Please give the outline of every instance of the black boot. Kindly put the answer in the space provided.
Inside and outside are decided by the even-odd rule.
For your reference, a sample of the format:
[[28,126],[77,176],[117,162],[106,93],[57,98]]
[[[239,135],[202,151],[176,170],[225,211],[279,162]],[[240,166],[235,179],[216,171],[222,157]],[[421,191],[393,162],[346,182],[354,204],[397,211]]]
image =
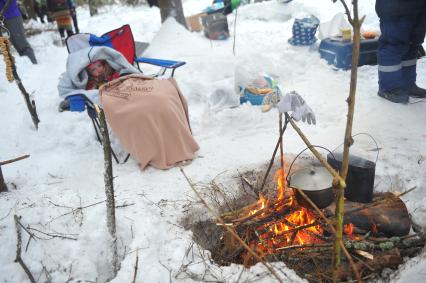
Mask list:
[[426,98],[426,89],[425,89],[418,87],[415,83],[409,87],[407,87],[407,90],[409,94],[409,96],[417,98]]
[[388,91],[379,90],[378,95],[379,96],[384,98],[392,102],[397,103],[407,104],[409,102],[409,98],[408,93],[405,89],[397,89]]

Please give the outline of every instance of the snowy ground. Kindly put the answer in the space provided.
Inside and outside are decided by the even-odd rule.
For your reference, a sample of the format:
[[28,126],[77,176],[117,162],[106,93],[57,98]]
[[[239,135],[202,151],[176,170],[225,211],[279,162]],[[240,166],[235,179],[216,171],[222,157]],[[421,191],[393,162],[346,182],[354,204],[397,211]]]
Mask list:
[[[310,12],[323,21],[330,20],[335,13],[343,11],[341,5],[330,1],[298,1],[286,5],[271,1],[241,7],[238,12],[235,57],[232,51],[233,40],[209,42],[201,33],[190,33],[171,22],[161,28],[159,10],[145,6],[131,7],[115,5],[103,8],[97,17],[89,17],[87,6],[78,8],[81,31],[100,34],[126,23],[131,25],[136,40],[153,43],[145,55],[155,57],[184,60],[188,64],[177,71],[176,78],[189,104],[193,133],[201,148],[197,158],[184,169],[193,181],[206,183],[219,174],[232,177],[239,170],[252,169],[263,165],[270,157],[277,138],[277,113],[275,109],[263,114],[257,106],[245,105],[230,109],[219,109],[214,103],[214,92],[219,90],[232,96],[234,88],[234,69],[243,66],[256,66],[257,70],[276,75],[285,91],[297,90],[316,112],[317,126],[300,125],[313,142],[334,149],[343,140],[350,72],[334,70],[320,59],[317,45],[310,47],[293,47],[287,43],[294,18]],[[29,282],[21,267],[15,262],[16,241],[13,214],[21,215],[23,224],[45,231],[64,233],[78,240],[32,240],[22,258],[39,282],[104,282],[110,275],[109,271],[105,207],[103,203],[70,214],[71,209],[96,203],[105,200],[103,177],[103,155],[86,115],[57,112],[59,100],[56,88],[59,75],[64,71],[67,54],[66,48],[52,44],[60,38],[56,32],[48,31],[29,38],[40,63],[34,67],[27,58],[16,57],[18,71],[27,90],[34,94],[40,119],[39,131],[35,131],[16,85],[7,83],[4,75],[4,65],[0,62],[0,114],[0,161],[30,153],[31,158],[1,167],[10,190],[0,196],[0,282]],[[187,252],[192,240],[192,233],[182,228],[180,220],[188,214],[187,205],[196,199],[178,168],[161,171],[151,168],[141,172],[134,161],[130,160],[127,164],[114,166],[116,201],[118,205],[130,205],[117,209],[117,219],[120,254],[124,256],[118,276],[111,282],[132,282],[137,249],[139,261],[137,282],[193,282],[197,279],[231,282],[255,281],[265,268],[259,264],[249,270],[236,266],[219,268],[206,261],[196,264],[199,251]],[[372,133],[381,148],[376,170],[377,191],[402,191],[417,186],[416,190],[403,197],[416,222],[426,227],[426,195],[424,191],[426,160],[425,102],[406,105],[393,104],[377,96],[377,66],[359,67],[359,74],[354,131]],[[425,282],[426,252],[402,265],[392,282]],[[367,15],[365,26],[378,29],[378,20],[374,11],[374,1],[362,0],[360,4],[362,13]],[[286,153],[296,154],[305,146],[294,131],[288,130],[285,136]],[[185,0],[184,5],[186,16],[197,13],[209,4],[210,0]],[[426,87],[426,58],[418,61],[418,85]],[[303,282],[291,270],[283,269],[286,282]],[[361,137],[356,145],[360,150],[374,147],[368,139]],[[227,17],[232,36],[234,32],[234,14]],[[183,264],[188,264],[187,273],[180,272]],[[206,268],[214,273],[202,278]],[[192,204],[191,209],[203,210],[202,206]],[[257,281],[272,282],[272,278],[264,278]],[[24,232],[24,244],[28,236]]]

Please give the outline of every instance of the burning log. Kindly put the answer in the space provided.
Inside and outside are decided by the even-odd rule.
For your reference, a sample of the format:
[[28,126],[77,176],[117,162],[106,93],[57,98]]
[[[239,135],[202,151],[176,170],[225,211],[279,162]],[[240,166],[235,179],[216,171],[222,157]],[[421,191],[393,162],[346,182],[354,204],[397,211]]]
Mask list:
[[[407,208],[402,200],[391,193],[384,193],[382,194],[376,194],[371,204],[366,205],[361,203],[346,201],[344,207],[344,224],[353,226],[348,230],[353,230],[360,234],[364,234],[370,231],[374,234],[380,234],[388,237],[397,236],[403,236],[408,234],[411,227],[411,223]],[[325,209],[328,215],[333,215],[334,209],[334,203]]]

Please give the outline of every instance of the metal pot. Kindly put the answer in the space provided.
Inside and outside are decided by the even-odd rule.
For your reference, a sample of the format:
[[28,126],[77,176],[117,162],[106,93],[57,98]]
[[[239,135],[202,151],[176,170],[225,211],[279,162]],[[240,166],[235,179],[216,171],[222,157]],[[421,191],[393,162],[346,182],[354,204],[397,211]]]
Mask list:
[[290,176],[289,181],[289,186],[294,188],[294,192],[296,199],[300,205],[305,206],[303,207],[312,208],[309,204],[304,198],[298,191],[297,189],[299,189],[308,196],[317,207],[321,209],[326,207],[334,201],[335,197],[332,187],[332,183],[333,179],[331,174],[323,167],[318,167],[316,168],[308,168],[300,169]]
[[[375,171],[376,163],[372,161],[356,156],[350,154],[349,159],[348,173],[346,180],[345,198],[350,201],[366,203],[370,203],[373,198]],[[327,154],[327,162],[336,170],[340,170],[342,165],[343,155],[342,153],[336,153],[332,154]]]

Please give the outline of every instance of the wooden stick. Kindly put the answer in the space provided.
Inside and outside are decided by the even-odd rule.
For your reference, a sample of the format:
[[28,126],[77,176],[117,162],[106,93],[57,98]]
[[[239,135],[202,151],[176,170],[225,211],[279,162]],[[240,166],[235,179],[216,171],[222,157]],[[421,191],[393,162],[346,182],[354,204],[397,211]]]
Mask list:
[[102,143],[104,155],[104,172],[105,192],[106,196],[107,218],[107,222],[108,230],[112,238],[112,253],[113,273],[115,277],[119,269],[118,251],[117,244],[116,227],[115,206],[115,202],[113,180],[112,160],[111,147],[107,125],[105,118],[104,111],[98,107],[95,107],[99,117],[100,126],[100,130],[102,135]]
[[31,156],[29,155],[25,155],[12,159],[4,161],[2,161],[0,162],[0,166],[1,166],[15,162],[20,160],[25,159]]
[[[354,115],[357,80],[358,65],[360,50],[360,45],[361,37],[360,30],[362,22],[359,21],[358,6],[358,0],[352,0],[353,8],[353,19],[350,15],[349,10],[344,0],[340,0],[347,12],[349,22],[350,22],[353,28],[352,60],[351,63],[351,75],[349,95],[347,99],[348,109],[345,132],[343,153],[341,169],[340,170],[340,175],[343,180],[346,180],[349,164],[349,147],[353,144],[352,133],[352,128]],[[334,270],[333,281],[335,282],[339,281],[338,274],[341,258],[341,246],[343,231],[344,205],[344,194],[345,186],[339,185],[335,185],[336,201],[336,210],[335,214],[336,218],[336,237],[334,247]],[[361,281],[360,277],[356,278]]]
[[132,283],[136,283],[136,280],[138,268],[138,250],[136,250],[136,260],[134,270],[134,274],[133,278]]
[[285,112],[286,117],[288,117],[290,123],[294,129],[298,134],[310,150],[314,155],[320,162],[329,172],[333,177],[334,178],[333,182],[339,181],[337,182],[339,182],[341,186],[346,187],[346,183],[345,181],[339,174],[322,156],[315,148],[303,133],[290,116],[286,113]]
[[289,117],[286,113],[286,119],[283,127],[281,128],[280,129],[280,135],[276,144],[275,148],[273,152],[272,157],[269,164],[263,180],[260,188],[259,191],[262,191],[266,182],[266,180],[269,174],[272,167],[273,163],[275,159],[276,154],[280,144],[281,144],[282,138],[288,124],[288,119]]
[[312,248],[323,247],[327,247],[331,248],[332,246],[332,244],[330,243],[325,243],[323,244],[308,244],[296,245],[288,246],[275,249],[278,250],[287,250],[301,248]]
[[281,137],[280,140],[280,162],[282,174],[283,181],[283,183],[285,179],[284,172],[284,159],[283,146],[283,142],[282,135],[283,137],[282,124],[282,113],[279,113],[279,136]]
[[275,278],[281,283],[285,282],[281,279],[273,268],[273,267],[268,264],[244,242],[241,238],[235,231],[235,230],[226,225],[225,223],[219,215],[214,211],[210,207],[200,194],[195,188],[195,187],[190,180],[184,171],[180,166],[180,171],[181,171],[191,188],[204,205],[209,211],[216,219],[217,221],[221,223],[226,230],[249,252],[255,259],[262,263]]
[[17,236],[17,250],[16,255],[15,262],[18,262],[24,270],[28,277],[31,283],[36,283],[36,281],[28,268],[22,259],[21,255],[22,245],[22,240],[20,226],[19,221],[19,217],[16,215],[14,215],[15,225]]
[[26,105],[31,116],[31,117],[36,129],[38,129],[38,124],[40,121],[37,114],[36,108],[35,101],[30,99],[30,97],[23,84],[17,72],[17,70],[13,56],[11,53],[9,40],[6,40],[4,46],[5,51],[2,56],[8,56],[7,60],[10,64],[13,77],[24,98]]

